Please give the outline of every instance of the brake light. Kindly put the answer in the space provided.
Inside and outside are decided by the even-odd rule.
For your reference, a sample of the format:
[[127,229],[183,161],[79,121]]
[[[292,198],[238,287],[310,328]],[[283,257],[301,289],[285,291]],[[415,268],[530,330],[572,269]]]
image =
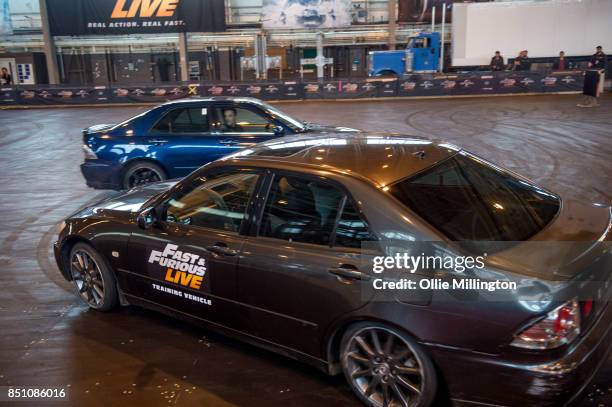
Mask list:
[[583,302],[583,306],[582,310],[583,314],[584,317],[588,317],[591,313],[593,306],[593,300],[592,298],[588,298],[587,300]]
[[544,319],[539,320],[515,336],[515,339],[511,342],[511,346],[529,349],[552,349],[569,343],[580,334],[580,307],[577,299],[573,299],[558,307],[548,313]]

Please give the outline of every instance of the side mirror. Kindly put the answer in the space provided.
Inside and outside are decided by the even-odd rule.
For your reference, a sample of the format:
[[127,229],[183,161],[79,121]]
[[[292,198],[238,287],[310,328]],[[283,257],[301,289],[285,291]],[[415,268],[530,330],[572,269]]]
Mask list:
[[274,126],[273,129],[275,135],[283,135],[284,133],[284,128],[281,126]]
[[145,230],[150,228],[157,223],[158,219],[157,214],[154,207],[150,207],[138,213],[137,219],[137,223],[140,228]]

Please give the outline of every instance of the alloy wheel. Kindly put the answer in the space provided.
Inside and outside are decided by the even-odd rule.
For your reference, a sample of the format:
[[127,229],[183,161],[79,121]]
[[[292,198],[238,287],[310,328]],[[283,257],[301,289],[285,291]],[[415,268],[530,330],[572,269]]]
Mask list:
[[369,327],[356,332],[349,340],[344,356],[344,362],[348,377],[352,381],[353,387],[374,406],[389,407],[409,407],[419,405],[425,389],[424,375],[421,360],[411,345],[391,330],[378,327]]
[[89,253],[81,250],[78,250],[73,253],[71,260],[71,272],[73,280],[78,292],[79,296],[92,307],[97,308],[103,305],[104,297],[104,281],[98,265]]
[[128,180],[128,184],[130,188],[137,186],[144,185],[149,183],[161,181],[162,179],[161,175],[155,169],[149,168],[139,168],[130,173]]

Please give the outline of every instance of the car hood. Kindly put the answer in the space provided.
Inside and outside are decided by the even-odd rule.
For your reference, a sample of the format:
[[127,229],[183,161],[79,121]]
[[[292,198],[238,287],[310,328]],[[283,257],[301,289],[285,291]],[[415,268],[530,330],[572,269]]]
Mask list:
[[107,217],[125,216],[140,211],[144,203],[174,186],[178,180],[168,180],[168,181],[153,183],[140,187],[133,188],[125,192],[113,193],[96,202],[87,204],[73,215],[70,217],[75,218],[92,216]]

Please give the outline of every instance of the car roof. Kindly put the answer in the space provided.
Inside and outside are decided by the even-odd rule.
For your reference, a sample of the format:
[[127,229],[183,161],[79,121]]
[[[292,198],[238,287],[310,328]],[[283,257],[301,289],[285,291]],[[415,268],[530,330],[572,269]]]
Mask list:
[[259,99],[250,97],[245,97],[219,96],[215,96],[213,97],[199,97],[183,98],[170,101],[163,103],[162,106],[168,105],[190,103],[208,102],[215,101],[222,101],[243,102],[257,104],[263,104],[264,102]]
[[357,133],[327,132],[310,135],[298,134],[268,141],[240,151],[224,158],[223,160],[230,159],[243,164],[272,168],[301,167],[313,170],[326,170],[366,178],[381,188],[426,169],[456,154],[461,149],[451,144],[425,138],[385,133],[373,133],[369,132]]

